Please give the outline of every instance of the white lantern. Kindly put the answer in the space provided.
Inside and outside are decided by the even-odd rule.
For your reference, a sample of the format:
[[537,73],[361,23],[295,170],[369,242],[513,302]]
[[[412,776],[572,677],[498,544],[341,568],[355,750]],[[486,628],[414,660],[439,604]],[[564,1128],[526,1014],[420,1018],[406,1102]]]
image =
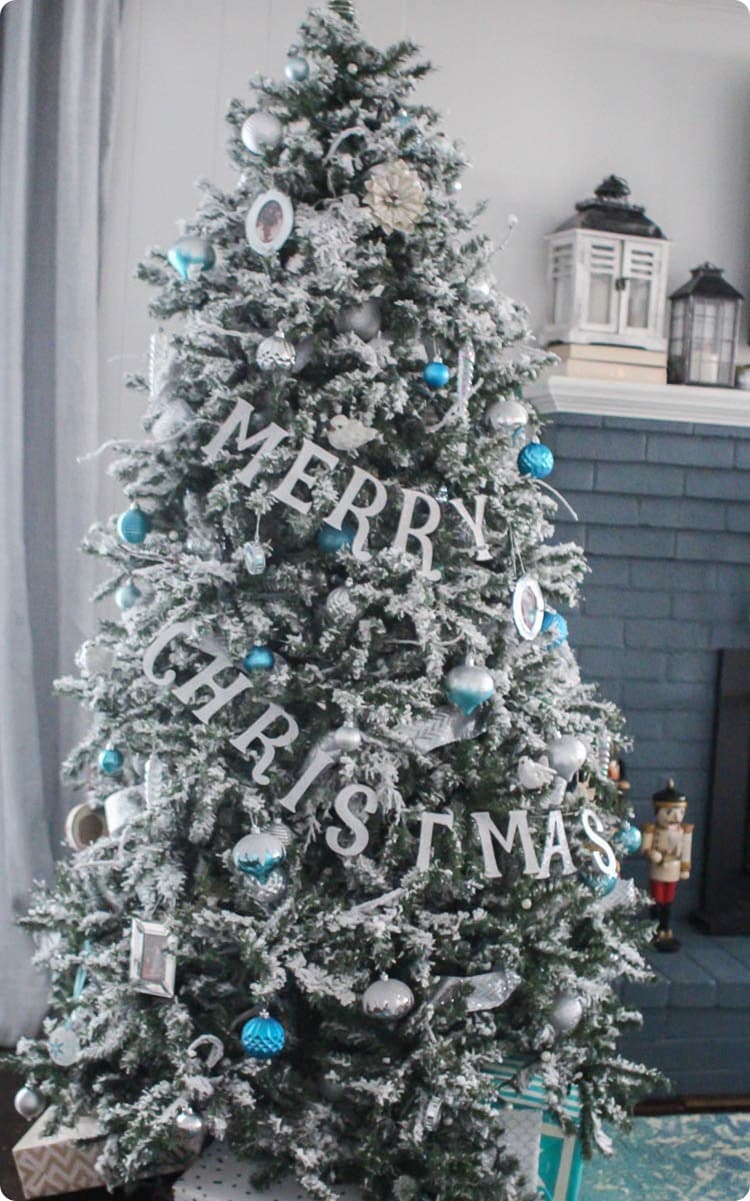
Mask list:
[[545,343],[598,344],[634,348],[663,353],[667,345],[664,331],[669,243],[658,226],[646,215],[643,207],[631,204],[628,183],[616,176],[610,176],[596,189],[595,196],[576,204],[576,213],[548,236],[548,309],[544,337]]

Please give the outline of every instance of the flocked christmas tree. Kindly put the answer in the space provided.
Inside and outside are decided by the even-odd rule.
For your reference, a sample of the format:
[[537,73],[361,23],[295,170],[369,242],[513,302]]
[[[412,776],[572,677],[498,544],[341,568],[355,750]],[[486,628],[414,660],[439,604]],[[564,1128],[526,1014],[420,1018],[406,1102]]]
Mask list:
[[487,1069],[512,1056],[542,1074],[550,1107],[559,1112],[572,1085],[581,1091],[583,1144],[603,1143],[602,1120],[625,1118],[631,1092],[648,1074],[617,1056],[616,1037],[633,1015],[617,999],[618,978],[643,976],[634,898],[619,884],[608,838],[628,842],[620,804],[601,764],[619,715],[581,681],[558,607],[574,605],[586,565],[577,546],[549,544],[558,500],[541,482],[553,465],[521,388],[546,362],[530,342],[525,309],[498,292],[490,276],[491,246],[457,202],[464,157],[412,93],[427,69],[408,42],[380,52],[362,40],[347,0],[336,0],[304,23],[281,80],[256,79],[253,105],[233,102],[229,115],[237,187],[226,193],[206,184],[198,216],[168,253],[153,252],[139,274],[159,289],[151,311],[172,328],[153,337],[148,403],[145,442],[121,445],[112,469],[132,507],[91,530],[86,549],[107,559],[122,622],[103,620],[80,654],[80,677],[61,684],[92,711],[91,733],[69,758],[67,772],[106,811],[110,832],[62,864],[51,887],[37,889],[26,921],[52,978],[51,1005],[43,1038],[21,1043],[25,1113],[54,1101],[62,1118],[95,1113],[108,1135],[103,1163],[113,1183],[145,1175],[207,1131],[257,1166],[295,1175],[317,1197],[351,1180],[374,1198],[512,1198],[524,1192]]

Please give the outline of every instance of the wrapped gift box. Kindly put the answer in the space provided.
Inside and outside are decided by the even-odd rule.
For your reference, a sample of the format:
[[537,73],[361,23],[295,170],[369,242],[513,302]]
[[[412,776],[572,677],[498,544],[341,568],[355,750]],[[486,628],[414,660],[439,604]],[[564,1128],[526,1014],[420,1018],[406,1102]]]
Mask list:
[[[498,1101],[519,1110],[539,1111],[541,1118],[541,1134],[538,1164],[538,1187],[540,1197],[547,1201],[577,1201],[583,1165],[581,1143],[575,1132],[569,1133],[564,1130],[557,1117],[547,1107],[546,1091],[541,1076],[537,1074],[531,1075],[521,1092],[508,1082],[525,1066],[520,1059],[508,1059],[488,1072],[496,1086]],[[578,1123],[581,1105],[578,1090],[574,1087],[569,1094],[562,1110],[575,1128]],[[510,1139],[509,1148],[515,1154]]]
[[103,1149],[102,1130],[93,1119],[80,1119],[74,1128],[61,1127],[53,1134],[44,1133],[53,1117],[53,1110],[47,1110],[28,1130],[13,1148],[13,1156],[25,1198],[48,1197],[103,1185],[103,1179],[96,1169],[96,1163]]
[[[174,1201],[280,1201],[311,1201],[310,1196],[294,1178],[288,1177],[263,1189],[254,1188],[250,1178],[253,1168],[251,1163],[240,1160],[222,1143],[214,1142],[173,1185]],[[361,1201],[361,1192],[352,1186],[344,1186],[339,1190],[342,1201]]]

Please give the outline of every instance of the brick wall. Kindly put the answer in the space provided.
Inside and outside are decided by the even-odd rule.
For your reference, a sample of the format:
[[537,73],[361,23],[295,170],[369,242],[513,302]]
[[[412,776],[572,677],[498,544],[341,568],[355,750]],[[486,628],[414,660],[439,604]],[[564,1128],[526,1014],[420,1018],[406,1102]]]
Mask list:
[[[558,414],[545,429],[544,439],[555,452],[556,468],[550,480],[579,513],[579,523],[559,522],[556,539],[577,541],[587,552],[591,573],[585,582],[580,610],[568,614],[571,646],[575,647],[585,678],[599,680],[603,694],[623,708],[635,747],[626,758],[637,821],[649,820],[651,794],[671,773],[689,798],[689,819],[695,823],[696,868],[690,881],[679,888],[675,913],[686,913],[697,904],[700,892],[700,867],[709,787],[718,649],[750,645],[750,429]],[[644,865],[630,859],[628,873],[644,882]]]

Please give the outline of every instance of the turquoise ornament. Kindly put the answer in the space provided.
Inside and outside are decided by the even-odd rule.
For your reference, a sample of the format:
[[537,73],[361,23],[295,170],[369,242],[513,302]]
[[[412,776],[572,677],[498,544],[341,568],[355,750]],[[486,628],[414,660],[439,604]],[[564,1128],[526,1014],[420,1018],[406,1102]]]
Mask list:
[[260,1014],[248,1020],[242,1028],[241,1039],[244,1050],[248,1057],[262,1060],[274,1058],[283,1050],[286,1040],[284,1028],[276,1019],[272,1018],[264,1011]]
[[613,891],[616,886],[619,877],[615,874],[611,875],[597,872],[594,873],[579,871],[578,876],[579,880],[598,898],[603,898]]
[[121,752],[116,747],[106,747],[100,754],[98,760],[99,767],[103,774],[108,775],[115,775],[121,770],[124,762]]
[[308,61],[299,53],[290,54],[285,65],[285,73],[288,80],[293,83],[302,83],[308,78],[310,69]]
[[130,580],[115,591],[114,597],[116,604],[122,611],[126,611],[132,608],[142,596],[140,589]]
[[635,854],[640,850],[642,842],[642,837],[640,829],[636,826],[626,820],[619,827],[612,837],[611,841],[614,849],[622,854]]
[[215,252],[210,242],[196,235],[184,235],[168,250],[167,258],[169,263],[184,281],[195,278],[201,271],[210,269],[215,265],[216,257]]
[[327,553],[334,553],[342,549],[349,548],[353,543],[356,531],[352,525],[345,522],[340,530],[326,523],[321,526],[316,537],[317,547]]
[[529,443],[520,450],[517,461],[519,469],[522,475],[544,480],[552,472],[554,465],[554,457],[550,448],[541,443]]
[[151,518],[134,504],[119,517],[117,524],[117,532],[122,540],[131,544],[136,545],[143,543],[151,528]]
[[263,884],[267,882],[274,871],[286,858],[286,851],[283,843],[274,833],[267,832],[254,832],[243,837],[233,848],[232,857],[235,867],[244,875],[249,876]]
[[477,666],[468,658],[465,663],[452,669],[446,677],[445,688],[448,699],[467,716],[471,715],[478,707],[493,695],[495,688],[493,678],[486,668]]
[[568,633],[568,627],[567,622],[563,616],[554,610],[545,610],[544,616],[542,621],[541,632],[549,635],[549,647],[555,648],[560,646],[567,641]]
[[437,359],[430,362],[426,365],[422,373],[422,378],[431,388],[438,389],[446,386],[450,378],[450,370],[441,360]]
[[245,656],[243,660],[243,666],[246,671],[263,670],[270,670],[274,667],[275,658],[273,653],[267,646],[255,644]]

